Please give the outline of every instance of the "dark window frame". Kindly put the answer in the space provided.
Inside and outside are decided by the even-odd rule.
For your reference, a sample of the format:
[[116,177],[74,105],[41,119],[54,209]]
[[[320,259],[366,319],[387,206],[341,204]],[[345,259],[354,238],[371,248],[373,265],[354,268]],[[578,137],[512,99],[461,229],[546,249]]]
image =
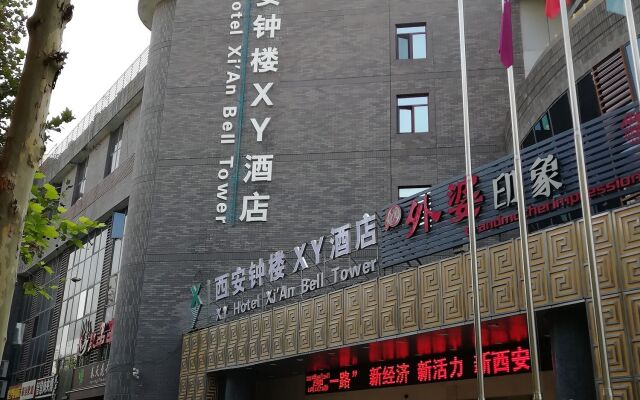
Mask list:
[[[108,152],[105,167],[105,172],[104,177],[110,175],[120,164],[120,156],[122,148],[123,130],[123,124],[121,124],[115,131],[111,132],[109,140]],[[114,166],[114,158],[116,162]]]
[[[424,134],[429,133],[429,96],[426,92],[422,94],[398,95],[396,99],[397,131],[398,134],[415,134],[413,133]],[[416,131],[415,120],[415,107],[426,107],[427,117],[426,131]],[[406,132],[401,131],[401,110],[410,111],[411,115],[411,130]],[[400,99],[421,98],[426,97],[426,104],[406,105],[399,105]]]
[[[396,25],[396,60],[403,60],[426,59],[428,52],[427,33],[427,28],[426,23],[408,23]],[[425,58],[414,58],[413,40],[413,36],[418,35],[425,35],[425,50],[424,48]],[[399,43],[400,39],[404,39],[408,41],[408,58],[400,58],[400,47]],[[398,33],[398,29],[402,29],[403,28],[424,28],[424,32],[406,33]]]
[[77,164],[76,175],[73,194],[72,203],[73,204],[84,196],[86,187],[87,167],[87,160],[81,161],[83,162]]

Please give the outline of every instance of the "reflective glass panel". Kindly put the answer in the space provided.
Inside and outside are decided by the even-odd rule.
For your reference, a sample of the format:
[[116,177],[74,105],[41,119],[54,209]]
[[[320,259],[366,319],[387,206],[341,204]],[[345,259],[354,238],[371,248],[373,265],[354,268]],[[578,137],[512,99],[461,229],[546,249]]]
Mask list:
[[420,26],[415,26],[397,27],[397,34],[403,34],[418,33],[422,33],[426,32],[426,27],[423,25],[418,25]]
[[399,132],[402,133],[408,133],[412,132],[412,124],[411,120],[412,118],[412,114],[411,109],[399,109],[399,116],[398,114],[399,122]]
[[412,48],[413,52],[412,57],[414,59],[426,59],[426,34],[412,35]]
[[398,105],[400,106],[421,105],[427,105],[428,103],[428,97],[426,96],[420,96],[418,97],[398,97]]
[[421,133],[428,132],[428,109],[426,106],[414,107],[414,131]]

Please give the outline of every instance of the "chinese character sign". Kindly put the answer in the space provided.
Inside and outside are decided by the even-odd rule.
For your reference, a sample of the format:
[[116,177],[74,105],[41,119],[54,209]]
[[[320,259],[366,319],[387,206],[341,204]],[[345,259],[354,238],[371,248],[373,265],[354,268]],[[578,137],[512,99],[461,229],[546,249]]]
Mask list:
[[[467,219],[469,215],[467,186],[466,181],[463,180],[449,185],[448,190],[449,201],[448,202],[449,208],[448,213],[453,216],[452,222],[456,223]],[[474,214],[477,218],[481,211],[481,206],[484,201],[484,196],[480,190],[476,190],[476,186],[478,182],[478,176],[474,175],[472,177],[472,183],[474,190],[473,194],[474,210]]]
[[[473,352],[451,352],[453,353],[419,357],[370,365],[355,366],[334,371],[325,371],[312,373],[306,376],[306,394],[341,392],[363,389],[379,388],[417,384],[424,384],[474,378],[477,373],[477,366]],[[496,348],[485,352],[483,356],[484,376],[495,376],[530,372],[530,356],[528,348],[516,344],[511,347]]]
[[533,183],[533,197],[551,197],[553,189],[554,190],[560,189],[563,185],[559,178],[558,161],[554,155],[550,155],[545,158],[537,158],[530,170],[531,174],[531,180]]
[[[468,243],[469,229],[468,223],[470,203],[474,205],[477,238],[482,239],[518,229],[518,182],[522,182],[524,195],[523,202],[528,224],[534,229],[559,216],[578,218],[574,212],[580,210],[582,201],[578,181],[572,132],[563,132],[522,151],[522,177],[516,177],[512,157],[507,156],[485,165],[476,167],[471,178],[473,189],[467,188],[466,176],[459,176],[429,188],[428,192],[401,199],[379,211],[377,222],[381,245],[379,251],[382,267],[388,267],[460,247]],[[600,205],[610,208],[631,194],[640,192],[640,135],[640,115],[628,107],[601,118],[600,125],[593,123],[585,133],[587,169],[589,176],[589,197],[594,208]]]
[[[279,34],[283,26],[280,14],[281,0],[260,0],[255,4],[258,11],[256,16],[244,9],[242,2],[234,1],[228,10],[230,18],[229,41],[226,63],[227,69],[224,74],[225,100],[222,111],[218,116],[222,117],[221,130],[217,137],[221,148],[226,151],[226,155],[219,161],[216,211],[217,215],[215,219],[218,223],[227,224],[229,218],[245,223],[267,222],[270,196],[268,186],[254,187],[256,183],[271,183],[274,164],[274,154],[243,154],[239,158],[236,154],[236,147],[242,144],[244,99],[250,97],[250,106],[246,113],[255,133],[255,137],[251,134],[251,140],[260,145],[272,133],[268,131],[272,116],[257,118],[251,113],[270,113],[274,104],[271,93],[276,83],[275,78],[279,70],[281,60],[278,45]],[[242,183],[249,187],[248,193],[242,196],[239,217],[236,213],[236,202],[238,187]],[[256,82],[251,85],[244,85],[248,74],[253,74]],[[236,274],[235,286],[230,289],[238,294],[240,275]],[[224,292],[218,294],[224,296]]]
[[[360,219],[329,230],[329,234],[293,247],[293,251],[278,250],[264,257],[241,266],[236,266],[234,270],[216,276],[211,280],[207,280],[207,299],[211,299],[209,305],[214,304],[215,321],[226,320],[228,310],[233,316],[269,306],[297,295],[301,296],[329,285],[364,276],[376,272],[377,258],[355,263],[350,257],[352,253],[378,245],[378,230],[375,215],[364,213]],[[203,301],[199,295],[201,286],[197,284],[191,287],[191,309],[199,312]],[[322,271],[319,267],[329,261],[341,258],[350,259],[349,264]],[[299,285],[294,285],[284,280],[290,274],[299,274]],[[325,242],[330,244],[330,254],[326,257],[329,251],[323,252]]]
[[[253,84],[254,96],[248,112],[259,111],[271,113],[275,104],[271,97],[271,92],[276,84],[275,77],[279,71],[280,53],[278,46],[278,35],[282,27],[282,19],[279,13],[280,0],[262,0],[255,4],[258,10],[257,16],[252,17],[251,30],[253,46],[249,50],[248,61],[249,71],[255,75],[256,82]],[[259,190],[251,189],[252,194],[243,195],[241,212],[239,220],[246,223],[261,222],[266,222],[268,218],[269,204],[271,196],[268,192],[268,187],[261,186]],[[245,169],[243,181],[246,185],[263,182],[271,182],[274,166],[274,154],[246,154],[245,159]],[[255,131],[255,141],[259,146],[271,133],[266,130],[271,122],[272,116],[266,116],[260,121],[250,115],[249,118]],[[281,266],[270,263],[268,273],[271,282],[284,276],[281,272]]]

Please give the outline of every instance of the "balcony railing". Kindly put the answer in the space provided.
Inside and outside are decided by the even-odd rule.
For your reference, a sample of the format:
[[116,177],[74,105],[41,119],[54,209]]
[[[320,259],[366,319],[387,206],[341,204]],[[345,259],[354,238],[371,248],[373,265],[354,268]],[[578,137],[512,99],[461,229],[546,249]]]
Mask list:
[[84,116],[64,139],[54,147],[48,149],[42,161],[52,158],[56,159],[88,128],[100,112],[104,110],[137,75],[141,71],[146,67],[148,59],[148,48],[146,48],[133,62],[116,81],[111,87],[97,102],[88,113]]

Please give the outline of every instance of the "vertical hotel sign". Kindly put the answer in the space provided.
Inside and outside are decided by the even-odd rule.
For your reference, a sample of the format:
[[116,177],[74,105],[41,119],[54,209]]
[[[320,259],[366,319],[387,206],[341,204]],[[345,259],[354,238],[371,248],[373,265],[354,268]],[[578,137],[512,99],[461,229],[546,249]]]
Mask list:
[[[281,19],[276,11],[281,0],[260,0],[256,3],[257,15],[252,19],[251,14],[252,0],[245,0],[244,4],[240,1],[232,1],[230,7],[229,41],[227,56],[227,71],[225,79],[225,104],[222,110],[223,121],[219,138],[219,142],[223,149],[228,149],[227,155],[222,157],[219,162],[217,175],[218,179],[216,213],[216,222],[234,224],[236,220],[236,210],[238,187],[240,178],[246,184],[265,182],[271,182],[274,156],[270,154],[241,154],[242,132],[245,110],[246,78],[249,70],[260,77],[251,87],[250,110],[273,107],[269,92],[274,86],[272,75],[278,71],[279,54],[276,46],[272,43],[281,27]],[[270,194],[251,189],[251,194],[243,196],[239,220],[243,222],[267,222]],[[272,118],[268,116],[262,119],[251,117],[250,121],[254,131],[256,144],[262,143]],[[253,49],[249,49],[249,37],[254,33],[257,43]]]

